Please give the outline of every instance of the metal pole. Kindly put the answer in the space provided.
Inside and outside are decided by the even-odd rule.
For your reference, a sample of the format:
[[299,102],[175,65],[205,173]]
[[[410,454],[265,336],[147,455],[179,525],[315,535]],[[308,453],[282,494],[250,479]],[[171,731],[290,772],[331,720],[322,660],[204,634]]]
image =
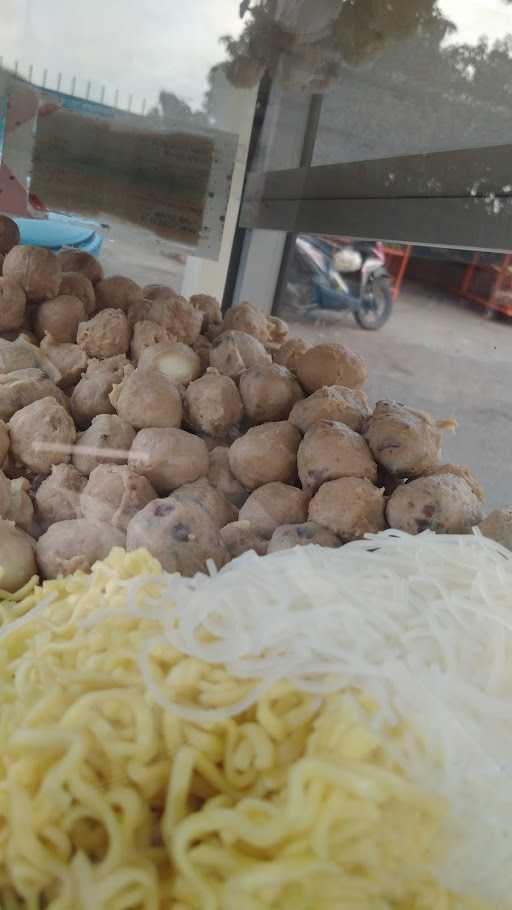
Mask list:
[[19,62],[17,59],[14,64],[14,72],[17,76],[18,72]]
[[146,112],[147,100],[146,98],[143,99],[142,108],[142,115],[145,115]]
[[130,111],[131,113],[133,102],[133,94],[131,94],[129,95],[128,106],[128,111]]
[[33,64],[30,64],[28,74],[28,81],[31,82],[33,81]]
[[42,87],[46,87],[48,72],[46,68],[45,68],[43,72],[43,74]]
[[73,76],[71,82],[71,95],[75,96],[77,78],[75,77],[77,76]]
[[91,83],[90,79],[87,83],[86,90],[86,99],[88,99],[90,98],[91,88]]
[[59,72],[57,80],[57,91],[59,91],[61,90],[62,78],[62,73]]
[[115,92],[114,106],[117,108],[119,105],[119,89],[116,89]]
[[102,104],[103,104],[105,100],[106,87],[107,86],[103,85],[101,91],[101,95],[100,100]]

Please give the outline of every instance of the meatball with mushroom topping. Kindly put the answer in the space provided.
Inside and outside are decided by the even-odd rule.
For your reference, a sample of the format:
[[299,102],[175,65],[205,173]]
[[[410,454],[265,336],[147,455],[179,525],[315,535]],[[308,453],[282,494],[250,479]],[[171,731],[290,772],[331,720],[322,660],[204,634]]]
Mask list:
[[3,276],[18,283],[24,291],[28,302],[38,304],[55,298],[59,293],[62,275],[61,267],[58,259],[51,251],[41,247],[33,246],[14,246],[6,256],[3,265]]
[[76,437],[76,430],[72,419],[65,409],[52,397],[45,397],[30,404],[15,413],[9,421],[9,428],[12,452],[18,461],[34,473],[46,474],[50,472],[52,465],[68,462]]
[[301,437],[298,431],[286,421],[262,424],[252,428],[232,444],[229,451],[229,462],[232,473],[247,490],[251,491],[264,484],[276,481],[291,483],[297,478],[297,452]]
[[126,535],[119,530],[105,523],[83,519],[56,522],[39,538],[36,548],[37,563],[44,579],[52,579],[70,575],[77,571],[89,572],[95,562],[105,559],[114,547],[125,547]]
[[92,420],[91,426],[84,433],[80,434],[73,455],[73,464],[83,475],[89,475],[98,464],[119,464],[127,461],[130,449],[136,434],[132,426],[116,415],[99,415]]
[[126,316],[122,310],[116,309],[105,309],[88,321],[82,322],[79,326],[76,340],[90,358],[104,359],[127,353],[130,345],[131,331]]
[[239,378],[245,370],[255,366],[272,363],[271,356],[265,349],[262,343],[252,336],[244,332],[232,331],[219,335],[212,343],[210,351],[210,365],[221,373],[235,380]]
[[303,388],[308,392],[313,392],[325,386],[339,385],[355,389],[361,388],[365,384],[368,374],[365,362],[359,355],[339,344],[333,343],[323,343],[310,348],[298,359],[296,370],[297,377]]
[[324,483],[311,501],[309,509],[309,520],[329,529],[340,538],[343,543],[364,537],[365,533],[376,533],[386,528],[384,513],[384,499],[382,490],[377,489],[371,482],[364,478],[347,477]]
[[298,524],[307,520],[309,497],[304,491],[281,482],[272,482],[258,487],[248,498],[240,510],[239,515],[239,521],[247,520],[256,527],[272,532],[278,527],[286,522]]
[[338,536],[331,531],[311,521],[300,524],[289,524],[283,525],[275,529],[268,547],[268,553],[278,552],[300,546],[315,545],[330,548],[336,548],[341,546],[341,541]]
[[377,466],[364,439],[343,423],[335,421],[322,421],[310,427],[299,447],[297,461],[299,477],[303,488],[309,495],[313,495],[324,482],[344,477],[356,477],[365,478],[374,483],[377,479]]
[[35,542],[26,532],[17,527],[11,520],[0,519],[0,589],[13,593],[23,587],[33,576],[37,575],[37,567],[35,557]]
[[428,529],[441,533],[462,534],[468,532],[482,520],[482,504],[464,478],[453,474],[439,474],[415,479],[399,486],[389,498],[386,511],[389,526],[414,535]]
[[323,420],[341,421],[357,433],[362,431],[365,420],[370,414],[367,396],[363,391],[339,386],[325,386],[315,392],[308,397],[294,405],[289,417],[290,422],[303,433],[307,432],[311,426]]
[[411,409],[397,402],[379,401],[374,412],[367,422],[364,435],[377,462],[390,473],[403,477],[416,477],[439,462],[442,434],[429,414]]
[[137,474],[126,465],[100,464],[92,471],[80,497],[80,505],[83,517],[90,520],[105,522],[125,532],[130,520],[151,501],[157,498],[157,493],[146,478]]
[[136,429],[140,429],[152,427],[180,427],[182,418],[182,401],[178,386],[157,369],[145,369],[139,368],[123,379],[120,385],[115,385],[110,395],[110,400],[119,416]]
[[211,559],[219,569],[228,561],[229,557],[221,538],[219,529],[204,509],[192,502],[181,501],[170,495],[167,499],[157,499],[150,503],[129,522],[127,534],[127,549],[131,551],[141,548],[147,549],[160,563],[163,569],[169,572],[178,572],[185,576],[192,576],[197,573],[207,571],[207,561]]
[[71,464],[52,465],[51,474],[39,484],[35,493],[36,515],[40,526],[45,530],[54,523],[82,517],[80,501],[80,497],[86,483],[86,478]]
[[235,426],[239,423],[243,415],[243,404],[237,387],[232,379],[219,373],[215,370],[208,370],[202,377],[192,382],[185,391],[184,401],[187,422],[194,431],[216,437],[223,437]]
[[240,393],[243,403],[245,412],[250,422],[254,424],[259,424],[272,421],[281,421],[287,419],[294,405],[303,398],[302,389],[289,370],[276,364],[269,364],[248,369],[240,378]]
[[203,440],[183,430],[171,428],[152,428],[142,430],[137,433],[129,456],[129,463],[135,471],[147,477],[159,494],[168,494],[186,483],[191,483],[208,474],[209,468],[209,458],[207,446]]

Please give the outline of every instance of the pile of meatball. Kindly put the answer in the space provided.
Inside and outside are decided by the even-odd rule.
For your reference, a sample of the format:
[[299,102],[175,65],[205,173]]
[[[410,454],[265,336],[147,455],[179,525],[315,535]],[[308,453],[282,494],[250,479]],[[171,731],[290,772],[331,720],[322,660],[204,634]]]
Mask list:
[[231,308],[223,318],[216,299],[198,294],[187,300],[168,287],[154,284],[143,288],[124,276],[104,277],[100,263],[89,254],[66,248],[57,255],[40,247],[20,246],[15,222],[0,218],[0,465],[0,563],[3,569],[0,587],[14,592],[36,573],[47,579],[87,570],[114,547],[145,548],[169,571],[189,575],[223,565],[249,549],[264,554],[306,543],[334,547],[390,526],[415,534],[427,528],[442,532],[465,533],[482,520],[482,490],[467,469],[441,462],[442,422],[396,402],[380,401],[372,412],[363,389],[368,373],[363,359],[340,344],[307,345],[302,339],[288,337],[288,325],[246,302]]

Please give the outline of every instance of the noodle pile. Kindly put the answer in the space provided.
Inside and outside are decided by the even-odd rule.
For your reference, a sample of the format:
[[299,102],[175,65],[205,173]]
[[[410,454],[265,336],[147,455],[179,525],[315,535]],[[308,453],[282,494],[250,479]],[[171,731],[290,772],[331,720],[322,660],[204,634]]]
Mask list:
[[[314,660],[296,683],[297,668],[283,660],[281,676],[271,671],[263,687],[264,661],[243,678],[241,655],[237,675],[221,660],[205,660],[191,653],[190,635],[206,651],[227,640],[233,616],[219,591],[215,616],[205,605],[205,593],[211,585],[210,605],[222,577],[187,582],[161,573],[160,565],[143,551],[129,554],[117,549],[88,576],[80,573],[36,587],[35,582],[0,608],[0,851],[0,908],[9,910],[277,910],[481,910],[484,904],[450,894],[438,881],[436,871],[452,845],[446,841],[448,800],[435,797],[409,775],[412,732],[402,723],[386,718],[384,742],[376,701],[354,686],[314,685]],[[241,618],[232,637],[234,649],[248,638]],[[238,586],[239,598],[250,605],[252,599]],[[190,600],[189,631],[183,605]],[[240,564],[249,585],[248,560]],[[280,575],[285,561],[275,561]]]

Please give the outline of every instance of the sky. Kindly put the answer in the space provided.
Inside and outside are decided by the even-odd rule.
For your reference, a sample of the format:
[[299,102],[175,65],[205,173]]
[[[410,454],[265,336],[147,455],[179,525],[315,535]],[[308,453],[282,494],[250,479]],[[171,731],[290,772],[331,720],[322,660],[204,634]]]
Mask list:
[[[62,75],[62,90],[69,90],[73,76],[77,78],[76,93],[84,95],[86,83],[91,80],[91,97],[99,101],[102,85],[106,86],[106,102],[113,102],[115,89],[120,91],[120,106],[127,107],[129,94],[133,95],[133,110],[140,112],[145,98],[147,109],[155,103],[162,88],[175,92],[195,108],[200,106],[207,84],[207,75],[211,66],[224,58],[219,39],[225,33],[237,34],[243,26],[238,14],[239,0],[1,0],[1,20],[0,54],[5,65],[11,69],[18,60],[20,73],[27,77],[29,66],[33,65],[33,81],[42,82],[44,68],[48,71],[47,86],[56,87],[59,71]],[[440,0],[441,9],[458,25],[458,34],[450,40],[475,42],[483,32],[493,40],[512,30],[512,6],[506,6],[499,0]]]
[[237,34],[243,26],[238,14],[239,0],[1,0],[0,56],[10,69],[18,59],[20,74],[26,76],[32,64],[34,82],[42,81],[43,69],[48,69],[48,87],[56,87],[58,73],[62,72],[62,90],[69,90],[73,76],[77,76],[77,93],[82,94],[87,81],[92,80],[91,97],[99,99],[102,85],[107,87],[106,101],[112,101],[115,90],[119,89],[122,106],[126,106],[129,94],[134,96],[133,110],[140,112],[144,97],[148,107],[155,103],[162,88],[175,92],[193,107],[199,107],[207,85],[207,75],[211,66],[223,59],[224,53],[218,39],[225,33]]

